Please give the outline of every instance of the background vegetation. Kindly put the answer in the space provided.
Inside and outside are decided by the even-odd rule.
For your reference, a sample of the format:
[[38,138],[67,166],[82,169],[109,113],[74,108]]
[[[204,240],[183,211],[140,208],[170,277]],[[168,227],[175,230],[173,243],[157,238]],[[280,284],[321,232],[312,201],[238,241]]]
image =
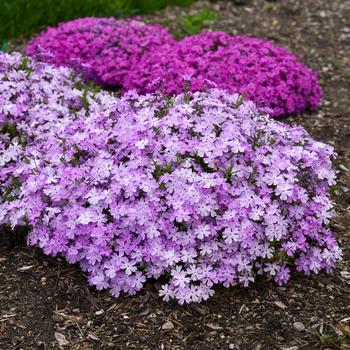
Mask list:
[[149,13],[160,9],[170,5],[185,6],[190,4],[194,0],[0,0],[0,44],[6,47],[6,41],[21,37],[29,37],[51,25],[55,25],[59,22],[81,17],[92,16],[113,16],[118,17]]
[[200,11],[188,13],[189,14],[185,15],[178,20],[177,27],[174,33],[176,37],[181,38],[185,36],[190,35],[198,34],[204,29],[211,29],[216,20],[218,16],[216,12],[210,9],[205,8]]

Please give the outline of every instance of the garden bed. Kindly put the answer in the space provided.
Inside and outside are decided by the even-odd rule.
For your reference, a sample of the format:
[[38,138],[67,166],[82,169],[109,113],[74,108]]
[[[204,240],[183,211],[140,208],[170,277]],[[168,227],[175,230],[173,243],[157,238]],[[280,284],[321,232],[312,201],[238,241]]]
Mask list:
[[146,18],[147,22],[167,24],[174,32],[179,18],[187,12],[210,8],[219,13],[212,28],[234,34],[238,33],[257,36],[287,46],[294,52],[299,51],[304,61],[319,72],[325,95],[323,105],[317,112],[282,119],[287,122],[303,125],[315,139],[333,145],[338,153],[336,162],[339,184],[334,194],[338,216],[332,222],[332,227],[343,249],[344,257],[333,275],[297,276],[285,286],[277,287],[274,282],[259,281],[249,288],[216,289],[216,294],[207,302],[197,305],[180,306],[174,302],[164,303],[158,295],[157,284],[149,284],[137,296],[114,299],[107,293],[98,293],[87,286],[86,278],[77,266],[69,265],[60,259],[46,257],[38,250],[26,247],[19,232],[15,241],[7,234],[1,233],[0,260],[0,344],[3,349],[57,349],[60,345],[68,349],[271,349],[349,349],[350,325],[350,224],[350,110],[348,98],[350,91],[350,26],[350,4],[340,0],[329,1],[321,0],[312,1],[288,0],[268,3],[264,1],[245,1],[247,5],[237,6],[232,2],[219,1],[214,3],[198,2],[189,9],[169,8]]

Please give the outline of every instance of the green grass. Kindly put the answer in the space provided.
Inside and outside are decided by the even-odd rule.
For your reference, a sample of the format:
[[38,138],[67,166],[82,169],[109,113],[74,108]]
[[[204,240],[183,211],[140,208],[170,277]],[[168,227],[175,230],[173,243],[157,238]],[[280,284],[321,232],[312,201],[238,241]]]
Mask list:
[[116,17],[129,16],[140,14],[150,13],[170,5],[187,6],[194,0],[0,0],[0,47],[6,45],[7,40],[12,40],[21,37],[29,37],[51,25],[55,25],[61,22],[76,18],[89,16],[106,17],[112,16]]
[[[321,349],[325,349],[330,347],[334,348],[341,349],[343,345],[350,345],[350,335],[348,326],[344,323],[342,328],[339,322],[336,327],[342,333],[338,334],[335,332],[335,328],[330,325],[331,324],[326,323],[322,331],[313,329],[309,327],[310,332],[315,338],[318,344]],[[344,349],[348,349],[345,346]]]
[[207,29],[211,28],[213,24],[217,19],[218,16],[216,12],[210,9],[204,9],[198,12],[191,13],[180,18],[177,33],[175,33],[177,37],[181,37],[200,33],[202,29]]
[[264,6],[264,10],[269,11],[271,12],[275,10],[275,5],[271,3],[266,3]]

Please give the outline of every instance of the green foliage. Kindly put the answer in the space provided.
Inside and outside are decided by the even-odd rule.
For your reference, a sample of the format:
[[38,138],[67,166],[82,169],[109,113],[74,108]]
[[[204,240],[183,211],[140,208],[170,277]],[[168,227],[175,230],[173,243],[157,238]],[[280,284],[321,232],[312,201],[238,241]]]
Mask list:
[[18,133],[15,125],[11,124],[7,122],[3,122],[3,127],[2,125],[1,133],[6,134],[7,134],[12,138],[18,136]]
[[18,37],[28,37],[44,29],[48,26],[52,26],[56,25],[60,22],[87,16],[108,17],[112,16],[116,17],[129,16],[147,13],[155,11],[170,5],[174,5],[183,6],[188,5],[194,0],[0,0],[0,44],[2,50],[6,50],[7,46],[6,38],[12,40]]
[[172,170],[172,168],[170,164],[166,164],[166,165],[162,167],[162,166],[156,163],[155,164],[155,170],[153,174],[154,178],[157,179],[158,179],[165,174],[171,174]]
[[153,12],[166,7],[170,5],[177,6],[187,6],[191,4],[194,0],[115,0],[114,2],[123,3],[123,8],[124,14],[128,15],[132,12],[139,14],[148,13]]
[[[330,323],[325,323],[322,328],[318,330],[310,327],[309,330],[311,334],[313,334],[321,349],[325,349],[330,347],[338,349],[343,349],[343,345],[345,350],[348,348],[347,345],[350,344],[350,340],[349,333],[347,335],[347,327],[344,322],[343,327],[341,323],[340,323],[335,327],[329,324]],[[338,327],[338,333],[334,331]],[[341,332],[339,335],[339,330]],[[345,329],[342,328],[345,327]]]
[[195,13],[191,13],[182,17],[179,22],[179,32],[175,34],[179,37],[182,37],[188,35],[198,34],[203,30],[201,29],[206,29],[211,28],[213,24],[217,18],[217,13],[210,9],[205,9]]
[[235,108],[237,109],[243,104],[244,100],[245,96],[246,98],[246,93],[244,93],[240,95],[239,98],[236,103]]
[[84,93],[91,92],[94,94],[95,94],[101,91],[101,87],[93,82],[91,81],[86,81],[86,82],[78,80],[73,86],[79,90],[84,91]]
[[275,10],[275,7],[273,3],[269,3],[269,2],[264,5],[264,10],[269,11],[271,12]]
[[227,182],[231,184],[231,179],[233,171],[233,165],[230,165],[226,170],[225,174],[225,178]]
[[6,39],[5,38],[2,42],[1,46],[0,51],[7,52],[8,48],[8,44]]

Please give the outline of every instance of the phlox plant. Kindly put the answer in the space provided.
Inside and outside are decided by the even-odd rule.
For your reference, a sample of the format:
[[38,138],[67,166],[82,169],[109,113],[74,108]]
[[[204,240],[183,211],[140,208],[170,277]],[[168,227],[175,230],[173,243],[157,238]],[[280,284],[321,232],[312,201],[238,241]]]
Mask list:
[[84,101],[83,96],[88,92],[80,88],[81,84],[77,78],[77,74],[65,67],[54,68],[53,66],[39,62],[35,63],[30,59],[18,53],[8,54],[0,53],[0,127],[3,131],[0,135],[2,139],[2,146],[16,136],[25,146],[30,140],[37,142],[46,137],[47,133],[56,132],[72,120],[72,116],[79,115]]
[[132,68],[124,83],[124,89],[135,89],[142,93],[152,92],[160,90],[167,94],[177,94],[181,92],[186,82],[183,77],[187,76],[191,80],[190,91],[202,91],[214,86],[232,93],[238,92],[245,95],[257,104],[269,108],[271,116],[277,117],[282,115],[295,114],[307,109],[315,109],[320,103],[322,91],[317,78],[317,74],[300,62],[295,56],[285,49],[265,40],[244,36],[232,36],[222,32],[204,32],[187,37],[178,42],[164,45],[158,50],[152,50],[143,56],[140,62]]
[[39,60],[59,66],[65,66],[73,68],[84,74],[88,78],[98,83],[105,85],[120,86],[124,77],[129,71],[130,66],[141,58],[143,54],[151,50],[156,50],[165,43],[170,43],[174,40],[167,30],[159,25],[147,25],[137,20],[117,20],[113,18],[101,18],[88,17],[61,23],[56,27],[50,27],[31,41],[26,48],[26,54]]
[[[89,282],[99,290],[108,289],[116,298],[121,293],[136,294],[149,279],[158,279],[163,284],[159,292],[166,301],[174,299],[181,304],[206,300],[213,294],[215,285],[230,286],[234,285],[247,286],[255,281],[257,274],[273,279],[279,284],[286,283],[294,270],[309,274],[332,270],[342,254],[328,226],[329,220],[335,214],[328,193],[336,179],[331,160],[335,156],[333,148],[312,139],[302,127],[285,125],[271,118],[251,101],[219,89],[213,89],[203,92],[188,92],[171,97],[154,94],[140,95],[132,91],[118,98],[109,93],[77,88],[77,79],[66,69],[58,69],[22,59],[19,55],[0,55],[0,125],[6,135],[2,139],[0,151],[0,224],[29,226],[28,244],[41,248],[48,255],[62,255],[69,263],[78,263],[88,276]],[[35,129],[25,129],[25,123],[35,123]]]
[[275,117],[299,113],[307,109],[314,109],[320,104],[322,93],[316,73],[299,61],[297,57],[284,48],[275,45],[269,41],[240,35],[234,36],[221,32],[202,32],[177,41],[170,35],[166,29],[158,25],[146,25],[134,20],[116,20],[112,18],[83,18],[63,23],[55,28],[50,28],[35,38],[27,47],[26,54],[40,60],[58,65],[69,66],[83,73],[87,78],[107,87],[116,87],[125,91],[135,89],[140,93],[161,91],[168,95],[175,95],[182,92],[186,83],[184,76],[191,79],[190,91],[203,91],[215,87],[231,92],[243,94],[260,106],[264,106],[270,108],[270,115]]

